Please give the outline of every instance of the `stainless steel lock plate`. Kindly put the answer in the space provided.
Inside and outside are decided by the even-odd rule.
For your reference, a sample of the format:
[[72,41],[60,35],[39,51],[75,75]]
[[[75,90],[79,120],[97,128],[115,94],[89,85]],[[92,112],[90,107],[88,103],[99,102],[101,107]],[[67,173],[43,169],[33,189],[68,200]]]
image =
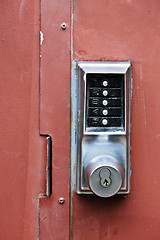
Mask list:
[[[73,169],[76,165],[76,191],[80,194],[89,194],[94,193],[102,197],[106,197],[111,196],[117,193],[129,193],[130,185],[130,107],[131,85],[131,66],[130,62],[78,62],[73,70],[72,79],[72,125],[71,158],[71,162]],[[75,176],[73,173],[72,180],[73,185],[75,185]],[[114,162],[110,160],[114,158]],[[89,171],[92,167],[92,172]],[[106,173],[106,179],[104,176]]]

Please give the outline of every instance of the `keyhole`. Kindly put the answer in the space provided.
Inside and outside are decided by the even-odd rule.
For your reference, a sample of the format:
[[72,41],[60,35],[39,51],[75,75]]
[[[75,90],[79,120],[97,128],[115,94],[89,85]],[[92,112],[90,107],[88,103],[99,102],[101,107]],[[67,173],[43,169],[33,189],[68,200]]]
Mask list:
[[107,168],[102,168],[99,174],[100,180],[100,184],[104,187],[109,187],[110,186],[112,182],[111,175],[111,171]]
[[104,186],[108,186],[109,183],[106,178],[103,183]]

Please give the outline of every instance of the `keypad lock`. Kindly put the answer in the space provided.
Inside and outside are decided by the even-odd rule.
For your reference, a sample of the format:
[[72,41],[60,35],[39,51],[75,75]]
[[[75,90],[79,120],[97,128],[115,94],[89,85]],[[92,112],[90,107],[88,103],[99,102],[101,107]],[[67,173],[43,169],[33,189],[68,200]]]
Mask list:
[[78,78],[76,112],[77,110],[77,123],[75,127],[75,132],[77,137],[76,142],[76,164],[77,168],[76,175],[76,188],[78,194],[95,194],[101,197],[110,197],[116,194],[127,194],[130,190],[130,108],[131,86],[131,62],[79,62],[76,69]]

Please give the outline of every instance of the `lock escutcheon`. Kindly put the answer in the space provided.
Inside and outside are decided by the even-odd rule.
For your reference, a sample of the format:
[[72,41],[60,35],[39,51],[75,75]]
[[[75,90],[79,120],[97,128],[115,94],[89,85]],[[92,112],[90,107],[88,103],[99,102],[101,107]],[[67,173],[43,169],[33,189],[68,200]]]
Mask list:
[[110,197],[116,194],[120,189],[123,183],[124,177],[124,171],[123,167],[114,157],[106,155],[102,155],[104,156],[99,156],[93,159],[88,165],[86,169],[86,175],[85,173],[87,183],[92,192],[101,197]]
[[[75,72],[75,80],[73,81],[76,87],[72,92],[72,97],[75,101],[72,117],[72,123],[73,129],[72,133],[71,152],[72,166],[77,166],[76,177],[76,190],[78,194],[89,194],[94,193],[101,197],[110,197],[117,193],[120,194],[128,194],[130,190],[130,110],[131,88],[131,64],[129,61],[121,62],[93,62],[87,61],[85,62],[78,62],[76,67],[77,71],[73,71],[73,76]],[[77,92],[76,98],[74,97],[76,88]]]

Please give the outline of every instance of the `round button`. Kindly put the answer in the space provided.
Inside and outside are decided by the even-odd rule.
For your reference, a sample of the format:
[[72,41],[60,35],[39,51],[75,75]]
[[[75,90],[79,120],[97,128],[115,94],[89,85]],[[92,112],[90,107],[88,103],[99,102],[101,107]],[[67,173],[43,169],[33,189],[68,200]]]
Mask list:
[[108,122],[107,119],[103,119],[102,122],[103,125],[107,125]]
[[107,100],[103,100],[103,102],[102,102],[105,107],[108,103],[108,101]]
[[108,85],[108,82],[107,81],[103,81],[103,86],[107,87],[106,86]]
[[104,109],[102,113],[104,114],[102,115],[107,115],[108,114],[108,110]]
[[114,195],[119,191],[123,183],[124,177],[124,171],[123,167],[118,161],[118,160],[111,156],[107,155],[103,155],[93,159],[88,165],[87,165],[85,177],[86,175],[86,181],[88,185],[92,192],[99,196],[104,198],[113,196]]
[[107,96],[108,95],[108,91],[106,90],[103,91],[103,96]]

